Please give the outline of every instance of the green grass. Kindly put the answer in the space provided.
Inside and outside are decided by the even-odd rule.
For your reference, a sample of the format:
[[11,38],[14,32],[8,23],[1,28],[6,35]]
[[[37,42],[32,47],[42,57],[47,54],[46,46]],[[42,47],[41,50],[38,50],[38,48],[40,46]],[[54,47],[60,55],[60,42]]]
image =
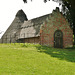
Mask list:
[[48,48],[50,47],[43,46],[36,44],[37,45],[29,44],[24,44],[26,45],[22,44],[0,44],[0,75],[75,75],[75,47],[72,48],[62,49]]

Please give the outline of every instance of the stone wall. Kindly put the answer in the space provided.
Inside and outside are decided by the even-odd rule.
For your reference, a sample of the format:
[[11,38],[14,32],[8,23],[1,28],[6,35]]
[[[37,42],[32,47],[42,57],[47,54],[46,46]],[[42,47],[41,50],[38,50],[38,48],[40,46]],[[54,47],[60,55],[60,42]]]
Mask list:
[[46,19],[46,20],[42,25],[40,30],[40,34],[41,44],[44,45],[52,47],[54,47],[54,35],[55,31],[60,30],[62,31],[63,35],[63,46],[64,48],[68,47],[72,47],[73,45],[73,32],[71,28],[70,29],[70,24],[68,22],[64,17],[62,14],[62,13],[59,12],[59,10],[55,10],[57,11],[53,11],[53,13],[49,16],[50,17]]

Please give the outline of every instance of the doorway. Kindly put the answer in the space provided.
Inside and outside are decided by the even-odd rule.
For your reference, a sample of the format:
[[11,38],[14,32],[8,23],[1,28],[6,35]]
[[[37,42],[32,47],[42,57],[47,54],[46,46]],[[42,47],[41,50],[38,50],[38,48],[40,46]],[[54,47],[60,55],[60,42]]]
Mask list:
[[58,30],[56,32],[55,30],[54,37],[54,47],[57,48],[63,48],[63,35],[62,31]]

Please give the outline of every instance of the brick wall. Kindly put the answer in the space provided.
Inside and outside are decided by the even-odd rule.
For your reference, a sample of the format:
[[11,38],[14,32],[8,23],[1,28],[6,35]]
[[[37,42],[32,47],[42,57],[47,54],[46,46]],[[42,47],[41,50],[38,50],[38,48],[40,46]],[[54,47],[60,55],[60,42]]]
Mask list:
[[58,11],[53,11],[53,13],[49,16],[50,17],[46,19],[46,20],[42,25],[40,29],[40,34],[41,44],[44,45],[52,47],[54,47],[54,34],[56,30],[61,30],[63,34],[63,46],[64,48],[68,47],[72,47],[73,45],[73,32],[71,28],[70,29],[70,24],[68,22],[64,17],[65,16],[61,15],[63,14]]

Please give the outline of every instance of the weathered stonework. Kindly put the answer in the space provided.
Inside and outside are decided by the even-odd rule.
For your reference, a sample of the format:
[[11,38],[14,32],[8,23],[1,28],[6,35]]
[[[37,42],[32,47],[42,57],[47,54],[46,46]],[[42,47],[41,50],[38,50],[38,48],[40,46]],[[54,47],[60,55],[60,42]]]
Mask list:
[[70,29],[70,24],[68,22],[64,17],[59,11],[53,11],[53,13],[49,16],[50,17],[46,19],[45,23],[41,26],[40,33],[41,37],[40,35],[41,43],[42,45],[46,45],[52,47],[54,47],[54,35],[55,31],[60,30],[63,34],[63,46],[64,48],[68,47],[72,47],[73,45],[73,32],[71,28]]

